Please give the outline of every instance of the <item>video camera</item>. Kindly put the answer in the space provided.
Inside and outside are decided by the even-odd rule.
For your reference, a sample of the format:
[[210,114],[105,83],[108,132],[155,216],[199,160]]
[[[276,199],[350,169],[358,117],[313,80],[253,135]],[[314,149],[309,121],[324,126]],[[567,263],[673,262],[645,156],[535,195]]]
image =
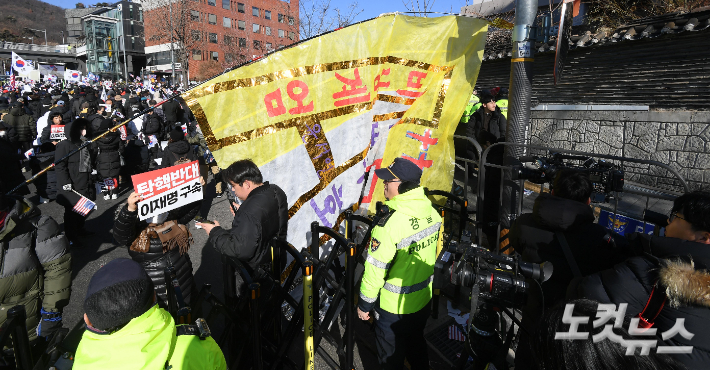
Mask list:
[[[535,156],[518,158],[522,165],[514,167],[512,178],[515,180],[525,180],[539,184],[548,183],[552,182],[557,174],[561,170],[570,170],[579,171],[588,174],[589,178],[593,184],[595,193],[603,196],[607,201],[611,192],[622,192],[624,185],[624,173],[619,166],[612,163],[584,156],[566,155],[559,153],[550,153],[549,157],[541,157]],[[593,201],[603,201],[598,197],[593,197]],[[571,161],[579,161],[581,164],[572,163]]]
[[[519,325],[521,324],[507,308],[520,309],[526,303],[530,279],[542,283],[549,279],[553,272],[553,265],[549,262],[538,264],[521,261],[519,256],[495,254],[475,244],[468,242],[459,244],[451,242],[446,253],[442,253],[437,261],[438,270],[449,274],[451,283],[457,286],[471,288],[471,310],[472,320],[466,336],[465,349],[474,359],[473,370],[487,369],[490,363],[501,369],[506,368],[506,356],[514,336],[511,324],[504,341],[500,332],[506,331],[498,321],[500,312],[505,312]],[[444,266],[451,254],[461,257],[457,261],[453,261],[448,269]],[[462,355],[458,368],[462,368],[468,356]]]
[[537,264],[520,261],[520,257],[501,254],[493,254],[486,249],[470,243],[463,243],[457,246],[457,253],[463,252],[461,258],[450,266],[450,279],[452,284],[468,287],[478,286],[478,297],[501,306],[515,308],[520,308],[526,301],[528,285],[525,279],[529,278],[543,283],[552,275],[553,267],[549,261],[541,264]]

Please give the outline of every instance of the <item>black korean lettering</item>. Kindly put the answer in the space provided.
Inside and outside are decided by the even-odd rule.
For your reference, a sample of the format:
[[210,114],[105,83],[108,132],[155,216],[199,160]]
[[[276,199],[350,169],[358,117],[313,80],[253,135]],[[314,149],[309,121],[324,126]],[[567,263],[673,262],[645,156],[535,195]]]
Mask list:
[[178,200],[178,195],[177,191],[173,191],[167,195],[167,204],[170,205],[175,204]]
[[411,226],[413,230],[417,230],[419,228],[418,219],[416,218],[410,218],[409,220],[411,224]]
[[182,193],[183,190],[187,190],[184,193],[180,194],[181,197],[182,195],[185,199],[190,192],[190,184],[179,189]]

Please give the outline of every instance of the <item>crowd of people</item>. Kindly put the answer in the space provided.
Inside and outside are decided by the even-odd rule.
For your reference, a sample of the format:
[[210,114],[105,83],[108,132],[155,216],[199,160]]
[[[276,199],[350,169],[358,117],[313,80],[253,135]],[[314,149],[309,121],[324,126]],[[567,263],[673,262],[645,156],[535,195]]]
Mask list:
[[[271,266],[270,240],[287,238],[288,201],[282,188],[265,180],[256,164],[244,158],[221,170],[212,158],[198,124],[183,101],[176,99],[160,102],[180,90],[159,87],[155,91],[133,85],[81,86],[35,85],[4,92],[0,100],[0,154],[6,169],[0,172],[0,231],[2,271],[0,278],[0,323],[5,322],[9,308],[23,304],[27,313],[27,331],[35,349],[62,327],[62,311],[69,301],[72,286],[71,253],[83,247],[85,214],[75,209],[82,199],[115,201],[121,189],[132,189],[131,175],[198,160],[202,186],[210,173],[214,176],[218,196],[230,192],[231,228],[223,228],[218,221],[201,220],[194,225],[208,234],[208,244],[222,255],[240,260],[255,279],[267,278]],[[676,198],[663,236],[633,234],[626,239],[597,224],[590,205],[593,185],[586,173],[560,170],[552,185],[553,192],[537,196],[532,213],[520,215],[510,227],[510,248],[528,263],[553,262],[554,274],[538,290],[530,289],[522,317],[515,369],[700,369],[710,365],[710,331],[703,331],[710,319],[708,296],[710,257],[705,253],[710,243],[710,192],[695,191]],[[132,190],[126,201],[117,207],[112,226],[115,243],[127,249],[129,257],[110,261],[92,276],[83,303],[85,329],[74,358],[75,369],[227,369],[223,352],[200,324],[177,322],[169,300],[174,294],[179,308],[194,305],[197,293],[189,251],[194,242],[189,224],[200,212],[201,200],[140,221],[137,213],[142,195]],[[424,329],[431,312],[436,247],[443,222],[421,185],[422,169],[408,159],[398,158],[375,172],[383,182],[386,201],[374,217],[357,304],[358,318],[375,321],[376,346],[381,369],[402,369],[406,358],[412,369],[430,369]],[[455,132],[474,139],[485,148],[505,140],[507,89],[475,90]],[[26,172],[37,174],[50,167],[33,182],[41,203],[56,201],[65,208],[63,227],[24,197]],[[627,355],[627,348],[637,335],[656,336],[662,345],[693,351]],[[498,199],[489,195],[478,215],[486,235],[495,231]],[[614,310],[601,325],[592,320],[571,322],[569,317],[595,316],[612,306]],[[457,156],[476,158],[475,148],[464,141],[455,141]],[[575,331],[591,334],[584,340],[556,340],[557,333]],[[490,162],[502,163],[502,152],[491,150]],[[135,117],[124,129],[110,131],[127,117]],[[483,191],[497,194],[499,185],[492,180]],[[174,284],[166,284],[166,270],[170,272]],[[238,281],[236,295],[245,289]]]

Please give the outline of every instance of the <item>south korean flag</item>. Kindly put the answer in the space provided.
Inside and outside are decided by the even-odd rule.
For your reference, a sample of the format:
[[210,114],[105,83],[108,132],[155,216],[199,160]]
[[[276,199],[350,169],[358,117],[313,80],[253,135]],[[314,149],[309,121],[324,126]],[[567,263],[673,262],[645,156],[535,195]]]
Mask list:
[[30,73],[33,69],[33,68],[32,64],[26,61],[17,54],[14,52],[12,52],[12,65],[13,69],[19,73],[25,75]]

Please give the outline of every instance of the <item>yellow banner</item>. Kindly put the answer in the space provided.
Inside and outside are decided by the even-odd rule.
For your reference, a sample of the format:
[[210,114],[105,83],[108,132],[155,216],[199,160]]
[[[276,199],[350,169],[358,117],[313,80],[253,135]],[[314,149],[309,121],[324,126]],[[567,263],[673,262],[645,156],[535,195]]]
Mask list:
[[[382,185],[375,180],[374,169],[390,164],[394,158],[402,156],[412,159],[423,169],[422,185],[432,189],[451,190],[454,163],[453,135],[478,75],[486,37],[487,21],[465,17],[422,18],[393,14],[355,25],[306,41],[213,79],[182,95],[195,115],[210,148],[221,167],[225,168],[238,159],[251,158],[261,169],[265,179],[282,187],[289,198],[289,241],[299,248],[305,245],[304,234],[313,220],[331,228],[339,224],[341,212],[356,204],[364,187],[363,205],[383,200]],[[363,184],[366,171],[370,173],[367,185]]]

